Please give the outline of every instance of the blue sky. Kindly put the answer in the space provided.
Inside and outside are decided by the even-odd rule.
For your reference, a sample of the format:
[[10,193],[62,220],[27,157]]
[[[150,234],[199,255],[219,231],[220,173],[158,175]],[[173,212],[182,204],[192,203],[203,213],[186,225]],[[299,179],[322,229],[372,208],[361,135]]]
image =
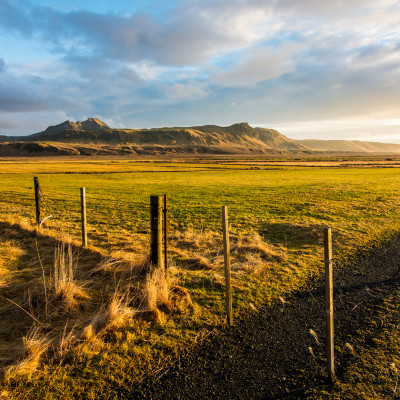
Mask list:
[[115,128],[132,128],[210,124],[227,125],[239,122],[248,122],[252,125],[274,128],[291,138],[351,139],[400,143],[400,3],[396,0],[333,0],[326,2],[311,0],[189,0],[162,1],[106,0],[65,1],[47,0],[0,0],[0,134],[16,135],[34,133],[69,119],[75,121],[95,116]]

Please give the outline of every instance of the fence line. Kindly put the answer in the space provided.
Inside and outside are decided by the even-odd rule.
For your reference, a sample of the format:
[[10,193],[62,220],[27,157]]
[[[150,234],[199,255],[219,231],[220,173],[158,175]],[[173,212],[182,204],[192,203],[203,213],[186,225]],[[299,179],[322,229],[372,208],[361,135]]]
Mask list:
[[[163,196],[150,196],[150,260],[153,265],[160,267],[164,264],[165,270],[168,268],[168,261],[167,256],[168,246],[167,233],[168,235],[167,202],[167,194]],[[328,378],[332,381],[336,380],[334,362],[334,324],[333,301],[333,283],[332,260],[332,229],[328,227],[324,229],[324,254],[325,276],[325,304],[326,326],[326,340],[327,372]],[[228,326],[233,326],[232,286],[231,281],[229,230],[228,207],[222,205],[222,222],[224,261],[225,283],[225,295],[227,320]],[[82,247],[87,247],[86,192],[84,187],[80,187],[81,201],[82,243]],[[34,177],[36,219],[39,229],[41,225],[40,217],[41,213],[40,205],[42,200],[42,196],[38,178]]]

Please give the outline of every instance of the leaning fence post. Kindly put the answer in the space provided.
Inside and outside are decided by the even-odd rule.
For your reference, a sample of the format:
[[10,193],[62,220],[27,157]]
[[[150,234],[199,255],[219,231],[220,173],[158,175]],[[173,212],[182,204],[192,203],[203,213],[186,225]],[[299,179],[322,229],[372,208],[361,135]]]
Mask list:
[[334,359],[334,334],[333,301],[333,283],[332,260],[332,233],[331,228],[324,228],[324,250],[325,272],[325,300],[326,322],[326,341],[327,363],[327,369],[328,377],[332,382],[335,378]]
[[81,212],[82,232],[82,247],[86,248],[87,246],[87,236],[86,217],[86,204],[85,189],[86,188],[82,187],[80,188],[81,194]]
[[233,326],[232,299],[231,279],[230,260],[229,235],[228,212],[227,206],[222,206],[222,226],[223,230],[224,252],[225,278],[226,298],[226,303],[227,321],[229,326]]
[[168,268],[168,259],[167,255],[168,247],[168,223],[167,214],[168,210],[167,205],[167,194],[165,194],[164,197],[164,206],[163,210],[164,214],[164,267],[166,271]]
[[151,212],[151,232],[150,241],[151,251],[150,258],[152,264],[158,267],[162,266],[162,196],[150,196]]
[[36,222],[38,227],[40,228],[40,221],[41,223],[40,217],[40,213],[41,213],[40,209],[41,197],[39,181],[38,177],[34,177],[34,188],[35,196],[36,216]]

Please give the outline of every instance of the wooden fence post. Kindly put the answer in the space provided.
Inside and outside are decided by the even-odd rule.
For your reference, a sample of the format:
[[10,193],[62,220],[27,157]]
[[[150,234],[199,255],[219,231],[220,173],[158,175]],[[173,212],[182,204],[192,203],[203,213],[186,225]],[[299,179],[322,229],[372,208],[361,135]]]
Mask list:
[[162,196],[150,196],[151,212],[151,235],[150,240],[151,250],[150,258],[152,264],[158,267],[162,267]]
[[38,227],[40,228],[41,219],[40,218],[40,213],[41,213],[40,209],[41,197],[39,181],[38,177],[34,177],[34,189],[35,197],[36,217],[36,222]]
[[81,212],[82,232],[82,247],[86,248],[87,246],[87,236],[86,217],[86,205],[85,188],[81,186],[80,190],[81,194]]
[[168,223],[167,214],[168,210],[167,205],[167,194],[165,194],[164,197],[164,210],[163,208],[164,216],[164,267],[166,271],[168,268],[168,258],[167,254],[168,248]]
[[222,206],[222,226],[223,230],[224,252],[225,278],[226,298],[226,305],[227,321],[229,326],[233,326],[232,300],[231,276],[230,261],[229,235],[228,211],[227,206]]
[[326,322],[326,342],[327,364],[327,370],[329,381],[335,381],[334,354],[334,329],[333,306],[333,283],[332,260],[332,233],[331,228],[324,228],[324,250],[325,272],[325,300]]

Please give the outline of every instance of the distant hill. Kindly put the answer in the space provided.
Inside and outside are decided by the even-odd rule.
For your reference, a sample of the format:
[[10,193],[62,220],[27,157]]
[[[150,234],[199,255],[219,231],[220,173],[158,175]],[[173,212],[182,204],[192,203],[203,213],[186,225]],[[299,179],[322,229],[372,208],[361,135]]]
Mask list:
[[153,155],[175,153],[204,154],[306,154],[317,152],[386,153],[400,153],[400,145],[369,142],[333,140],[295,140],[287,138],[276,130],[257,127],[251,127],[247,122],[239,123],[224,127],[213,125],[186,127],[170,127],[147,129],[113,129],[98,119],[91,118],[82,122],[66,121],[58,125],[50,126],[44,131],[29,135],[16,137],[6,136],[0,136],[0,156],[37,155],[76,155],[83,154],[87,155],[104,154],[148,154]]
[[400,144],[381,143],[375,142],[371,142],[352,140],[351,141],[345,140],[327,140],[309,139],[304,140],[296,140],[296,142],[305,146],[313,150],[319,151],[330,152],[346,152],[389,153],[400,153]]

